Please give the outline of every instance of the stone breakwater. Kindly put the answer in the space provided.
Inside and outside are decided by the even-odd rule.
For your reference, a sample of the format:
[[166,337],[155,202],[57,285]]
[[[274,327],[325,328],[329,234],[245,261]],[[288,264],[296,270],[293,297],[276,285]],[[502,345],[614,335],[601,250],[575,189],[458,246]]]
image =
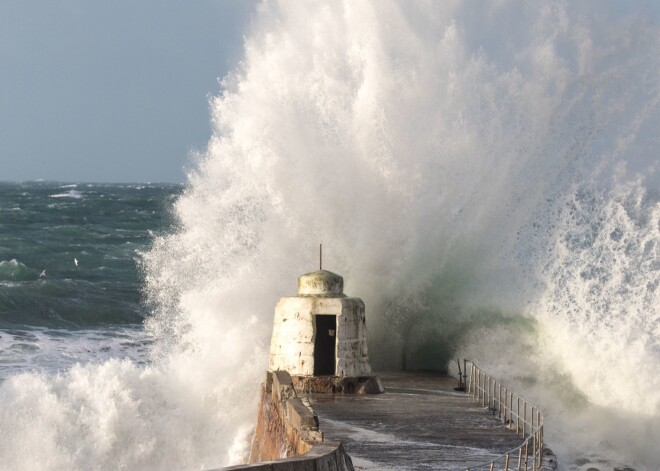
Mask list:
[[[456,380],[446,376],[420,373],[387,373],[380,377],[387,390],[386,394],[333,394],[304,391],[301,387],[307,384],[283,371],[268,372],[264,382],[249,464],[230,467],[222,470],[334,471],[377,470],[415,470],[423,468],[442,470],[489,469],[492,461],[496,470],[503,470],[507,467],[501,459],[507,452],[517,457],[509,462],[508,469],[525,469],[525,459],[517,460],[522,439],[509,424],[504,423],[488,408],[472,400],[463,392],[454,391]],[[536,466],[528,460],[527,470],[549,471],[557,469],[556,457],[544,447],[542,465]]]
[[269,372],[263,385],[256,427],[249,459],[250,464],[221,468],[222,471],[236,470],[309,471],[319,470],[336,471],[354,471],[351,459],[346,453],[340,442],[324,441],[320,431],[318,417],[310,405],[297,397],[291,377],[286,371]]

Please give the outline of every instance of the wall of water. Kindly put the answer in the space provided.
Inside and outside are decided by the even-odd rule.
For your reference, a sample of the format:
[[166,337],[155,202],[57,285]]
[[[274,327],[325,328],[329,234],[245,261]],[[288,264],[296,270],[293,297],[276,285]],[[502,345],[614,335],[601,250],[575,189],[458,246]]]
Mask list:
[[[144,255],[145,293],[154,311],[145,326],[157,338],[152,365],[146,369],[118,361],[78,367],[55,378],[27,375],[7,380],[0,389],[3,467],[33,459],[34,468],[117,468],[208,467],[239,461],[245,455],[266,360],[275,299],[294,293],[297,275],[315,269],[318,243],[324,242],[324,267],[345,276],[345,292],[366,300],[371,359],[376,368],[442,368],[456,355],[466,355],[545,409],[550,441],[568,467],[632,465],[652,470],[660,455],[651,445],[660,439],[660,295],[658,290],[660,211],[658,165],[660,97],[658,13],[651,6],[629,7],[605,3],[439,2],[385,2],[266,2],[258,7],[240,67],[223,81],[223,92],[210,103],[215,132],[173,210],[180,229],[155,240],[153,249]],[[246,406],[241,411],[226,407],[239,397]],[[38,439],[49,445],[35,452],[29,444]]]

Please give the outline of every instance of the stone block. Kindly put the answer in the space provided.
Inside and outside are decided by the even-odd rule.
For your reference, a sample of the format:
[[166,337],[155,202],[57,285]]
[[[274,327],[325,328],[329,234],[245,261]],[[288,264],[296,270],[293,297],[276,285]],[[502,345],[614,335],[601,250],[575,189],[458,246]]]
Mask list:
[[273,371],[273,393],[279,401],[285,401],[290,398],[295,397],[295,392],[291,378],[288,372],[284,371]]
[[357,325],[353,322],[346,322],[344,323],[338,323],[337,330],[337,334],[339,338],[346,339],[351,339],[358,338],[358,330]]
[[281,323],[276,334],[278,339],[285,339],[296,342],[309,342],[312,340],[313,332],[313,325],[311,320],[294,320]]
[[378,376],[371,376],[365,381],[359,382],[356,393],[363,395],[366,394],[378,394],[386,392],[382,383],[382,382]]
[[313,301],[312,306],[312,310],[315,314],[338,315],[342,314],[343,305],[342,301],[347,298],[311,298]]
[[298,430],[318,430],[318,417],[297,398],[287,399],[286,405],[287,407],[287,415],[289,423]]

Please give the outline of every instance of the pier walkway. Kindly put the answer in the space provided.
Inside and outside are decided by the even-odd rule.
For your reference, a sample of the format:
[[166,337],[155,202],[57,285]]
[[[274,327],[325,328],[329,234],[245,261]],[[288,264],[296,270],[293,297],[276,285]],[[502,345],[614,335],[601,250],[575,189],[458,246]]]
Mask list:
[[453,391],[458,382],[455,378],[430,374],[410,373],[379,374],[386,390],[386,394],[362,396],[350,395],[313,394],[305,395],[318,415],[320,428],[326,440],[341,441],[352,459],[356,470],[458,470],[489,462],[496,457],[517,446],[523,441],[522,437],[506,427],[485,408],[472,401],[464,392]]

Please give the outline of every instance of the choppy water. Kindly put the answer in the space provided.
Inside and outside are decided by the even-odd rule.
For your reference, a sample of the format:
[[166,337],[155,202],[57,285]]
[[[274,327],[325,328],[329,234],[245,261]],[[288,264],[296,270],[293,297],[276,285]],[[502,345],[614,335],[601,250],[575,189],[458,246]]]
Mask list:
[[[149,306],[144,333],[151,341],[148,366],[117,359],[76,366],[55,376],[34,373],[8,377],[0,386],[0,467],[7,469],[201,469],[240,461],[245,455],[266,361],[274,301],[295,291],[296,276],[315,268],[318,243],[324,242],[324,266],[345,276],[345,292],[365,299],[371,358],[377,368],[443,368],[452,356],[467,356],[545,410],[546,437],[568,470],[658,469],[660,432],[660,212],[658,167],[660,142],[660,33],[646,6],[596,2],[379,2],[266,2],[257,9],[240,67],[224,80],[222,93],[211,101],[214,136],[173,209],[176,227],[155,239],[152,248],[140,259]],[[7,255],[2,269],[27,279],[4,284],[39,283],[41,270],[75,280],[76,270],[111,266],[99,251],[95,265],[69,245],[48,267],[35,257]],[[85,188],[60,188],[46,196],[50,202],[70,209],[85,201]],[[79,310],[75,315],[59,309],[53,322],[88,326],[96,311]],[[126,326],[142,315],[127,308],[111,314]],[[11,201],[2,214],[20,212],[22,202]],[[82,218],[77,214],[60,226],[75,226]],[[111,278],[76,280],[75,286]],[[9,320],[13,327],[22,314],[18,310]],[[131,261],[136,247],[125,246]]]
[[0,183],[0,379],[19,372],[34,370],[55,372],[79,362],[99,362],[113,357],[130,358],[141,364],[148,359],[148,346],[151,342],[141,326],[146,313],[140,290],[141,279],[136,263],[137,253],[147,249],[155,232],[166,230],[168,226],[168,207],[181,189],[176,185],[151,185],[67,184],[48,182],[25,182],[21,183]]

